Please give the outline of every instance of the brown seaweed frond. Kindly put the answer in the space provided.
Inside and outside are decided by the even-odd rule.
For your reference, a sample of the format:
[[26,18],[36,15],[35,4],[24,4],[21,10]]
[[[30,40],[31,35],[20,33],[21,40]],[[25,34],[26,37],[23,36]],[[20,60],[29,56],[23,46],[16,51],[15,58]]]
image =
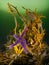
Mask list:
[[[42,22],[41,18],[45,18],[45,16],[39,15],[38,15],[36,11],[33,12],[29,9],[27,9],[24,7],[21,8],[25,9],[26,13],[25,11],[26,15],[26,17],[25,17],[22,15],[20,13],[17,8],[18,7],[13,6],[12,4],[8,3],[9,12],[14,16],[15,23],[14,34],[16,34],[17,27],[18,23],[17,25],[16,12],[18,14],[23,22],[22,26],[23,24],[25,28],[26,24],[27,25],[28,29],[24,36],[23,37],[26,41],[26,48],[28,53],[27,54],[24,52],[24,48],[21,48],[23,47],[19,44],[21,43],[19,43],[16,45],[11,49],[8,48],[9,45],[16,41],[18,41],[14,39],[12,34],[10,39],[5,46],[6,47],[6,51],[4,53],[0,52],[0,63],[7,64],[8,65],[12,65],[12,63],[16,61],[16,62],[20,60],[21,59],[23,63],[28,63],[29,65],[30,61],[33,63],[35,63],[35,65],[42,65],[42,61],[45,56],[46,56],[47,48],[49,48],[49,46],[45,44],[45,42],[43,40],[45,33],[45,28],[44,30],[42,26]],[[19,31],[18,35],[21,35],[22,32],[20,28]],[[26,62],[27,59],[28,62]],[[25,25],[24,23],[25,21]],[[23,30],[24,32],[24,29]]]
[[13,9],[11,4],[9,2],[8,4],[8,8],[10,13],[14,16],[15,24],[14,32],[16,35],[16,29],[18,25],[17,23],[16,16]]

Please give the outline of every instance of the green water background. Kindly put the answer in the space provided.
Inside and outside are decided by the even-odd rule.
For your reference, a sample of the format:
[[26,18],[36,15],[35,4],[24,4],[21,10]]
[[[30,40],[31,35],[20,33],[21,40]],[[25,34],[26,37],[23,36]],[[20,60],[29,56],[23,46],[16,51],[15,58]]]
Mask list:
[[[46,18],[42,20],[43,24],[43,29],[44,27],[46,31],[45,34],[46,32],[45,36],[45,40],[49,45],[49,0],[0,0],[0,46],[4,43],[6,43],[7,39],[7,37],[12,31],[15,25],[14,23],[14,19],[12,15],[8,12],[8,8],[7,4],[8,2],[14,5],[15,7],[16,5],[18,9],[21,14],[25,14],[25,12],[22,8],[22,6],[25,6],[23,7],[28,8],[32,10],[33,11],[34,11],[36,7],[38,13],[43,15],[47,17]],[[23,22],[18,18],[18,22],[22,25],[21,23]]]

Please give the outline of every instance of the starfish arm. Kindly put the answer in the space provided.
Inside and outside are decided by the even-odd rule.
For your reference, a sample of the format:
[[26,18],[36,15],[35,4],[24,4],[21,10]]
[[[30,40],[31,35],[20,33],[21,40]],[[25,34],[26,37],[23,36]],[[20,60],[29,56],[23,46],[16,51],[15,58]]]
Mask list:
[[12,36],[17,40],[19,37],[15,34]]
[[12,47],[18,44],[19,42],[20,41],[16,41],[15,43],[10,45],[9,48],[10,49],[14,48]]
[[20,37],[23,37],[27,30],[28,30],[27,26],[26,26],[22,33]]
[[22,47],[24,48],[24,52],[27,53],[26,44],[26,40],[24,39],[21,43]]

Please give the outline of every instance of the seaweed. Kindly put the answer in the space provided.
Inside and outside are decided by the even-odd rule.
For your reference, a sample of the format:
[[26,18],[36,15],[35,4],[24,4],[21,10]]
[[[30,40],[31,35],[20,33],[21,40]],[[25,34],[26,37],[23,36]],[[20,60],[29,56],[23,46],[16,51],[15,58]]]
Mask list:
[[[18,7],[13,6],[12,4],[8,3],[9,12],[14,16],[15,24],[15,28],[13,29],[14,33],[9,36],[10,38],[6,45],[5,44],[6,51],[4,52],[0,51],[0,65],[10,65],[17,64],[26,65],[24,64],[31,65],[49,65],[49,61],[46,60],[49,60],[49,53],[48,49],[49,51],[49,46],[47,45],[43,39],[45,35],[45,28],[44,30],[42,26],[42,22],[41,18],[45,18],[45,16],[39,15],[35,12],[37,11],[32,12],[30,9],[27,9],[24,7],[21,8],[25,9],[26,13],[25,11],[26,15],[26,17],[20,14],[17,8]],[[18,23],[16,15],[17,13],[23,22],[22,27],[23,25],[23,28],[18,30],[19,32],[18,34],[17,32],[17,28],[18,26],[19,28]],[[26,52],[27,50],[27,54]]]

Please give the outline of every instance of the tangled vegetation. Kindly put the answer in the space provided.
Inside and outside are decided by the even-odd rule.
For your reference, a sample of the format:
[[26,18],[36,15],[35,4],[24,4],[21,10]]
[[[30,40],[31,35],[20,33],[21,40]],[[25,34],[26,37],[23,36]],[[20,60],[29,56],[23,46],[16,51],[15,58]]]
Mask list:
[[[6,50],[5,52],[1,52],[0,50],[0,65],[5,65],[3,64],[10,65],[17,64],[26,65],[24,64],[31,65],[49,65],[49,60],[47,63],[44,61],[47,61],[46,58],[49,59],[49,53],[48,49],[49,51],[49,46],[45,43],[43,39],[45,34],[45,28],[44,30],[42,26],[42,22],[41,18],[45,18],[45,16],[40,15],[36,13],[36,9],[33,13],[30,9],[27,9],[23,7],[21,7],[25,10],[25,14],[27,15],[24,16],[20,14],[17,8],[18,7],[13,6],[12,4],[8,3],[8,7],[10,14],[12,14],[14,16],[15,24],[15,28],[13,30],[13,34],[12,34],[8,37],[10,38],[6,45],[5,44]],[[17,29],[19,26],[16,16],[16,13],[18,15],[23,22],[22,26],[24,27],[22,28],[20,28],[17,33]]]

